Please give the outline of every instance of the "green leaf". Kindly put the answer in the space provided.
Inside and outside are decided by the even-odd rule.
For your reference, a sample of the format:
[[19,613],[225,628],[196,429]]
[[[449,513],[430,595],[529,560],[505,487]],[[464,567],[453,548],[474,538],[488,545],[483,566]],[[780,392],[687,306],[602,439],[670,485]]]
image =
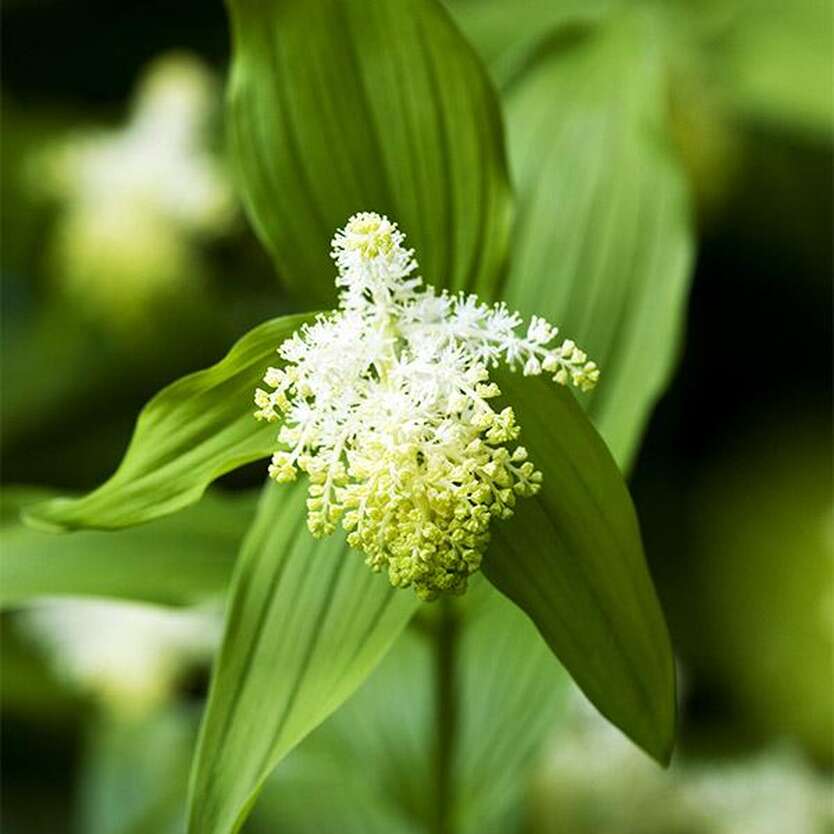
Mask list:
[[550,37],[557,28],[563,25],[600,19],[617,0],[527,0],[522,4],[515,4],[502,0],[446,0],[446,4],[464,33],[475,46],[499,84],[503,86],[511,81],[514,76],[523,70],[524,63],[535,50]]
[[465,601],[472,607],[463,623],[458,670],[460,717],[457,745],[455,782],[461,830],[473,834],[504,832],[506,815],[517,809],[527,789],[535,756],[555,725],[569,689],[569,678],[524,612],[500,594],[487,581],[474,583]]
[[327,255],[332,234],[356,211],[379,211],[397,221],[415,248],[426,280],[440,287],[492,291],[505,255],[511,203],[499,103],[480,61],[436,0],[261,0],[229,0],[234,44],[227,119],[243,200],[256,230],[273,256],[281,277],[304,297],[326,305],[335,300],[334,269]]
[[332,831],[341,834],[388,834],[399,832],[418,834],[427,830],[433,787],[430,770],[430,750],[434,740],[431,651],[424,635],[407,628],[361,688],[319,728],[294,750],[268,780],[255,808],[252,822],[261,823],[265,831],[287,834],[318,834]]
[[240,543],[255,510],[254,496],[209,493],[196,505],[172,516],[120,533],[82,532],[70,537],[61,537],[28,528],[19,521],[19,511],[24,506],[49,497],[50,491],[28,488],[5,488],[2,498],[2,548],[0,552],[0,608],[35,597],[62,595],[115,597],[163,604],[186,605],[196,603],[208,596],[225,593]]
[[688,292],[693,248],[693,233],[684,178],[669,143],[665,118],[664,71],[650,19],[621,15],[606,26],[565,30],[507,95],[508,139],[519,204],[511,270],[503,293],[506,301],[526,314],[538,313],[556,322],[566,336],[573,339],[601,366],[601,381],[593,393],[580,398],[623,469],[628,470],[653,405],[666,386],[678,349]]
[[674,661],[665,622],[645,562],[637,520],[628,490],[610,453],[569,391],[541,377],[523,377],[505,372],[497,377],[503,393],[512,405],[522,428],[521,439],[545,477],[538,496],[518,501],[515,515],[509,522],[493,524],[493,542],[485,558],[484,571],[489,580],[529,615],[557,656],[598,710],[662,764],[669,760],[674,739],[676,710]]
[[81,765],[76,813],[76,830],[89,834],[180,834],[183,829],[189,764],[196,731],[196,717],[193,709],[174,704],[148,714],[125,716],[105,714],[88,728]]
[[80,529],[116,529],[142,523],[194,504],[213,480],[240,465],[268,456],[274,448],[277,431],[275,424],[257,423],[254,418],[253,394],[268,365],[281,365],[275,349],[310,316],[290,316],[272,320],[253,329],[235,344],[225,358],[210,368],[184,377],[159,392],[141,411],[132,440],[116,473],[103,485],[83,498],[54,500],[29,508],[24,517],[31,525],[53,531]]
[[217,661],[195,761],[192,783],[190,834],[219,834],[239,830],[266,776],[290,750],[352,694],[390,647],[419,604],[413,592],[393,589],[384,577],[369,570],[359,553],[348,549],[341,533],[318,541],[306,530],[304,482],[289,486],[266,485],[256,519],[244,543],[233,582],[223,646]]
[[[408,629],[357,693],[293,752],[269,780],[255,811],[255,819],[263,820],[267,830],[293,834],[328,831],[425,831],[431,828],[435,799],[436,687],[434,615],[439,607],[424,608],[420,629]],[[465,834],[504,831],[507,814],[517,810],[531,774],[531,760],[557,717],[569,680],[527,617],[486,581],[476,578],[466,596],[456,606],[457,642],[453,684],[457,721],[452,737],[452,789],[455,830]]]
[[425,828],[412,823],[394,809],[376,784],[377,772],[373,763],[367,760],[356,760],[343,757],[340,751],[323,746],[319,754],[295,756],[295,752],[277,772],[279,778],[274,784],[268,783],[253,813],[253,825],[247,825],[246,832],[270,834],[320,834],[325,831],[341,834],[424,834]]

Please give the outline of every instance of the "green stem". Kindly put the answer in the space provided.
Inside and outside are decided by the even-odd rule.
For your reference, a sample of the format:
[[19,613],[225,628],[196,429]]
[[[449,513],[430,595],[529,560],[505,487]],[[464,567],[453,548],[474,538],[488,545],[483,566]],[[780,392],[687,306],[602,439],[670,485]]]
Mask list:
[[438,604],[440,608],[434,635],[435,665],[435,720],[436,728],[435,751],[435,793],[433,834],[454,834],[454,788],[453,759],[456,741],[457,721],[456,663],[459,632],[458,616],[453,603],[447,599],[441,599]]

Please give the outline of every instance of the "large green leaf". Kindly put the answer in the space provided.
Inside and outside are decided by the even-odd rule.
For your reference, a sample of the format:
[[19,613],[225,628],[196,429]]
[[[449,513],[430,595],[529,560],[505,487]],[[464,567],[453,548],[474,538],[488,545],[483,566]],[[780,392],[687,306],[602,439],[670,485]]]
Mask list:
[[600,711],[657,760],[667,763],[673,746],[676,713],[674,663],[667,630],[644,558],[638,524],[629,493],[613,458],[569,391],[541,377],[526,378],[505,372],[498,376],[500,387],[516,412],[522,429],[521,439],[545,477],[541,491],[534,499],[519,500],[512,520],[494,525],[493,541],[483,567],[488,578],[528,614],[571,675]]
[[61,537],[29,528],[18,521],[21,507],[50,497],[50,491],[27,488],[5,488],[2,497],[0,568],[0,606],[8,606],[34,597],[62,595],[115,597],[156,603],[182,605],[194,604],[208,596],[225,593],[240,543],[255,510],[254,496],[250,494],[236,496],[210,492],[196,505],[172,516],[119,533],[81,532],[69,537]]
[[335,298],[334,269],[328,258],[329,243],[336,228],[357,211],[382,211],[398,222],[417,252],[425,279],[442,288],[492,290],[504,256],[510,216],[510,196],[499,107],[496,96],[477,57],[436,0],[229,0],[233,37],[233,61],[229,87],[229,128],[243,199],[258,234],[272,254],[282,278],[306,298],[327,305]]
[[289,316],[265,322],[239,340],[223,360],[208,369],[184,377],[159,392],[142,410],[131,442],[117,471],[102,487],[79,499],[56,499],[28,509],[25,518],[31,525],[55,531],[89,528],[114,529],[134,525],[174,512],[196,502],[214,479],[238,466],[269,455],[275,445],[276,425],[254,421],[253,394],[267,366],[281,364],[275,348],[310,316]]
[[526,314],[537,313],[553,320],[601,366],[603,378],[594,393],[580,398],[621,466],[628,469],[652,406],[666,385],[676,355],[689,286],[693,236],[684,179],[666,135],[664,68],[649,17],[619,15],[610,24],[564,31],[508,94],[508,142],[520,207],[512,243],[513,259],[503,296]]
[[266,485],[255,521],[245,541],[233,581],[223,645],[217,661],[195,761],[192,783],[190,834],[224,834],[240,828],[264,780],[279,761],[358,687],[392,644],[419,604],[413,593],[392,588],[384,577],[370,571],[360,554],[348,549],[341,533],[320,541],[313,538],[305,527],[305,483],[288,486]]

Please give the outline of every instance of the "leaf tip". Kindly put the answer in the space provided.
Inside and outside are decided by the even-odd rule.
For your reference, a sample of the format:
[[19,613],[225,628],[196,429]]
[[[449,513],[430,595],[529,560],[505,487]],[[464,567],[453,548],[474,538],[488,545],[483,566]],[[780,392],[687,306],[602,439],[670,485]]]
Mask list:
[[666,769],[670,766],[676,745],[678,716],[677,711],[677,690],[675,670],[673,665],[669,682],[662,700],[666,703],[659,703],[654,713],[655,719],[650,722],[647,732],[641,737],[629,734],[634,742],[644,750],[657,764]]
[[676,710],[668,727],[661,728],[661,733],[650,744],[640,744],[643,748],[659,766],[665,769],[669,768],[675,751],[677,736],[676,727],[677,723]]

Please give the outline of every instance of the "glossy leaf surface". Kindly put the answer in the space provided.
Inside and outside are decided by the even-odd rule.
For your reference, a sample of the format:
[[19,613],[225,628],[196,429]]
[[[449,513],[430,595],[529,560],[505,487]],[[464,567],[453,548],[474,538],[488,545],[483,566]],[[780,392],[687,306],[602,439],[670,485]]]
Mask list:
[[661,763],[669,759],[674,738],[676,709],[674,662],[667,630],[645,561],[637,520],[629,493],[612,456],[569,391],[542,377],[524,377],[506,372],[498,376],[500,388],[515,410],[522,428],[521,439],[545,477],[538,496],[518,501],[513,519],[493,525],[493,538],[483,569],[491,582],[526,612],[560,660],[597,709]]

